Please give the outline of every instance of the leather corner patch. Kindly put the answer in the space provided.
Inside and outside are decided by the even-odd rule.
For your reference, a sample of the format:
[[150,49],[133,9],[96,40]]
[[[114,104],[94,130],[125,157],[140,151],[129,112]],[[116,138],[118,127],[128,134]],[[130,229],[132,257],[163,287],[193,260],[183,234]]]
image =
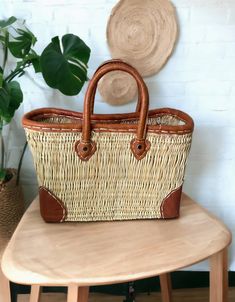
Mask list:
[[163,201],[161,205],[161,214],[162,218],[167,219],[174,218],[178,218],[179,216],[180,209],[180,205],[182,190],[182,186],[174,190],[169,194],[167,196]]
[[45,222],[55,223],[58,222],[63,222],[65,219],[67,215],[67,211],[62,201],[57,198],[54,194],[44,187],[42,185],[39,189],[40,209],[41,215]]

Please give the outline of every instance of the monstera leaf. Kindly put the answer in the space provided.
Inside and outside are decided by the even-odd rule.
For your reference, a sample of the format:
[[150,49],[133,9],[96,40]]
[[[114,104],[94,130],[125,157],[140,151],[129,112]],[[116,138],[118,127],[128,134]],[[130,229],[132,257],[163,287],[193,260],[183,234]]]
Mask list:
[[22,91],[18,82],[14,81],[8,83],[4,81],[2,86],[0,89],[0,115],[1,119],[8,123],[9,122],[10,122],[13,117],[15,112],[19,107],[21,103],[23,100],[23,95]]
[[24,29],[26,30],[20,29],[16,29],[17,36],[13,38],[14,40],[9,42],[8,45],[9,49],[13,56],[14,56],[17,58],[24,58],[30,51],[32,46],[34,46],[37,40],[36,38],[31,31],[26,28]]
[[87,64],[90,57],[90,48],[78,37],[72,34],[67,34],[62,37],[61,44],[58,36],[54,37],[49,45],[45,49],[42,54],[40,60],[41,64],[42,74],[47,84],[51,87],[57,89],[66,95],[75,95],[79,93],[87,79]]
[[5,28],[9,26],[15,22],[17,20],[16,17],[12,16],[6,20],[0,20],[0,28]]
[[32,64],[36,73],[41,72],[40,60],[40,56],[33,50],[31,49],[29,54],[28,54],[21,60],[17,62],[16,66],[15,71],[18,70],[22,70],[22,73],[19,73],[18,76],[22,76],[24,73],[24,69],[28,66]]

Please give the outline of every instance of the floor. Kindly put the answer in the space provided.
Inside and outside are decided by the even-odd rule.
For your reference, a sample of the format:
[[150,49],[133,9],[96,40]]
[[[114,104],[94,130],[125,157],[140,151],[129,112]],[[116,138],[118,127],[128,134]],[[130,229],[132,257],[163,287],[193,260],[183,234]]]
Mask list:
[[[209,293],[208,289],[188,289],[186,290],[175,290],[173,296],[173,302],[209,302]],[[118,296],[113,296],[102,294],[91,294],[90,297],[89,302],[123,302],[124,297]],[[43,294],[42,298],[41,298],[40,302],[66,302],[66,294]],[[161,302],[160,295],[159,293],[151,293],[151,295],[143,294],[138,294],[136,298],[136,302]],[[235,302],[235,288],[230,290],[229,295],[229,302]],[[29,302],[29,295],[19,295],[18,302]]]

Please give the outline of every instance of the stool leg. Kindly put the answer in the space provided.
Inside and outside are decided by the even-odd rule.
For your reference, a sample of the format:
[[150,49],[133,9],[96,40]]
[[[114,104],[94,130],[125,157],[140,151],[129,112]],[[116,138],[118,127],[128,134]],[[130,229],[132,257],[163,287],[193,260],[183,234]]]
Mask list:
[[162,302],[171,302],[172,300],[172,290],[170,274],[163,274],[161,275],[160,276],[161,293],[162,298]]
[[30,298],[30,302],[40,302],[41,290],[42,289],[40,285],[32,285],[31,288]]
[[78,296],[78,302],[86,302],[88,301],[89,293],[89,287],[79,287]]
[[227,255],[228,251],[227,248],[222,251],[210,257],[210,263],[211,267],[210,276],[210,302],[228,302],[228,272]]
[[89,291],[89,287],[79,287],[76,285],[70,285],[68,288],[67,302],[86,302],[88,301]]
[[11,302],[10,283],[9,282],[2,272],[1,267],[0,268],[0,302]]
[[77,302],[78,300],[78,286],[73,284],[74,285],[69,285],[68,290],[67,298],[67,302]]

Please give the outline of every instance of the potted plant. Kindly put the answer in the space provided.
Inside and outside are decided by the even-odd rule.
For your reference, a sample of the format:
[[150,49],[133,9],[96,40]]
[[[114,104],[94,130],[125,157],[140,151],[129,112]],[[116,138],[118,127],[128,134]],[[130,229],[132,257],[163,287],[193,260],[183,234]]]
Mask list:
[[[15,27],[14,25],[17,21],[15,17],[12,17],[7,20],[0,20],[0,43],[1,45],[3,58],[0,67],[0,133],[1,149],[0,172],[0,239],[1,243],[8,240],[23,212],[24,207],[22,190],[17,181],[17,170],[6,167],[6,161],[5,157],[6,151],[3,136],[3,130],[5,125],[11,122],[15,112],[18,108],[23,100],[23,94],[19,83],[13,79],[16,78],[14,77],[23,75],[25,68],[33,62],[29,57],[34,55],[31,48],[35,43],[36,39],[32,33],[26,28]],[[9,71],[8,60],[9,52],[18,59],[15,69],[13,71]]]
[[[21,188],[19,185],[19,175],[23,157],[26,147],[26,143],[19,163],[18,170],[7,167],[5,155],[6,153],[3,134],[4,126],[11,122],[16,110],[18,109],[23,100],[23,94],[19,82],[14,79],[24,75],[26,68],[33,66],[35,72],[42,72],[43,77],[49,86],[58,90],[67,95],[75,95],[79,93],[87,79],[87,65],[90,55],[90,49],[80,38],[72,34],[67,34],[62,37],[61,42],[58,36],[52,38],[51,42],[44,50],[40,56],[32,49],[37,40],[33,33],[26,27],[24,22],[19,20],[12,16],[6,20],[0,20],[0,45],[3,59],[0,63],[0,161],[0,243],[10,236],[21,216],[23,212],[23,197]],[[16,64],[14,69],[10,71],[9,64],[9,54],[16,58]]]

